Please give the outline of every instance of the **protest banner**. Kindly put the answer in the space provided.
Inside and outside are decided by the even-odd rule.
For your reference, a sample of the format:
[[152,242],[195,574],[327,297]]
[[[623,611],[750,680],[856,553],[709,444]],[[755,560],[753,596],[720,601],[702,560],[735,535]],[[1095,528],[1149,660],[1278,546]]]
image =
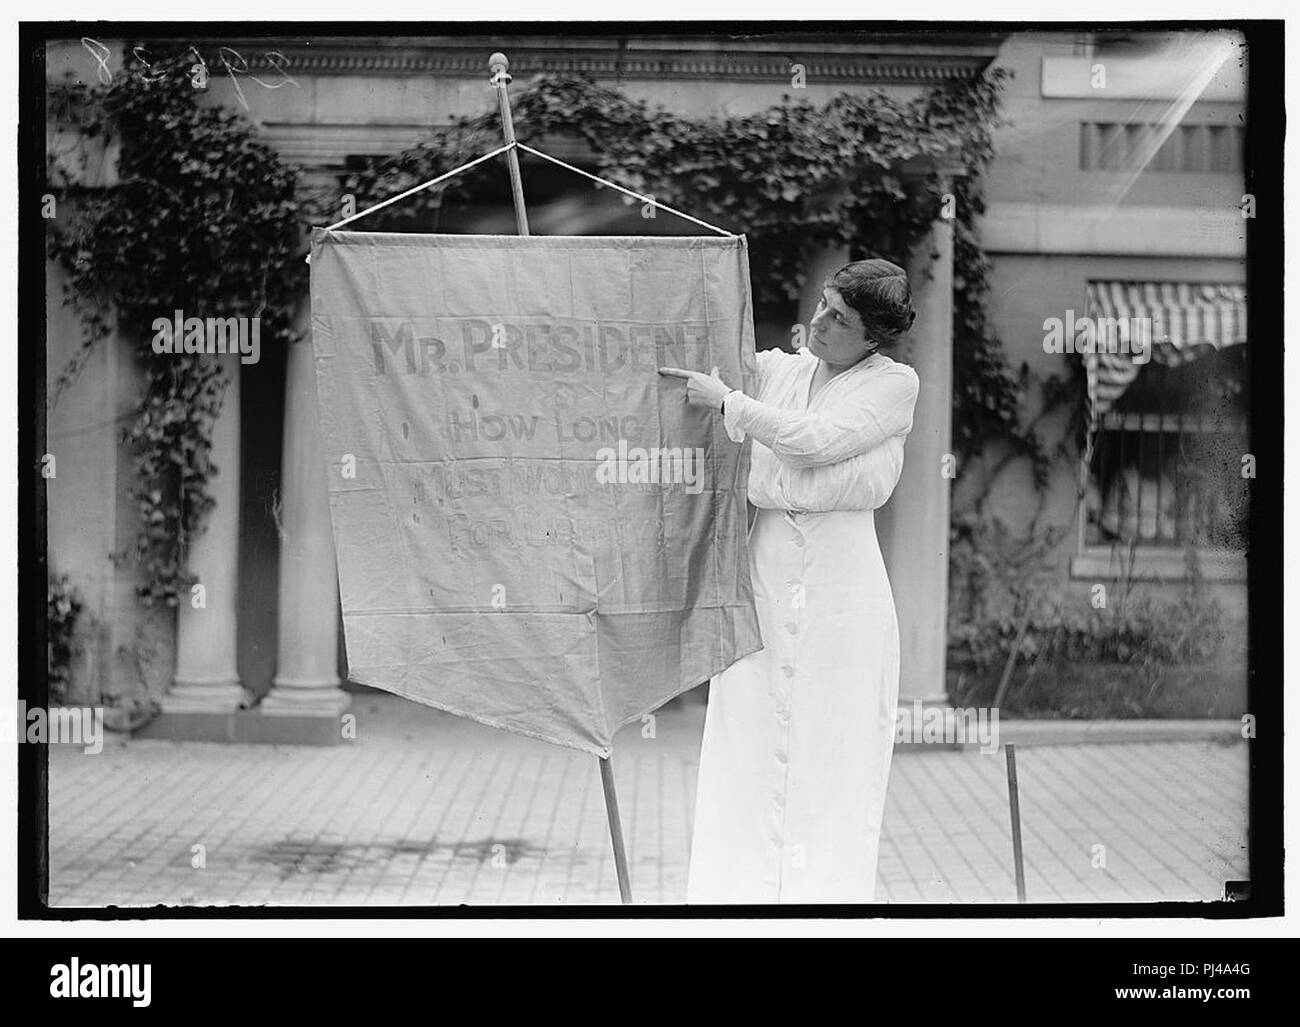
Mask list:
[[743,237],[515,237],[315,231],[311,259],[312,334],[350,678],[497,727],[608,757],[614,731],[761,647],[748,569],[745,493],[750,448],[730,442],[715,412],[687,406],[680,381],[657,374],[660,365],[719,371],[725,381],[752,392],[756,373],[747,251]]

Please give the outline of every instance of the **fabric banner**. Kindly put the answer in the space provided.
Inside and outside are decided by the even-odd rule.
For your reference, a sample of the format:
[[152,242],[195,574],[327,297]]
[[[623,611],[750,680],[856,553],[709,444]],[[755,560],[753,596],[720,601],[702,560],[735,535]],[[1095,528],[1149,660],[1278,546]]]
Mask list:
[[746,502],[749,448],[728,441],[720,416],[686,405],[684,382],[657,374],[663,364],[709,372],[716,365],[725,381],[752,393],[756,372],[747,250],[744,238],[452,236],[315,231],[311,259],[312,336],[350,678],[506,730],[607,756],[615,730],[761,647],[748,568]]

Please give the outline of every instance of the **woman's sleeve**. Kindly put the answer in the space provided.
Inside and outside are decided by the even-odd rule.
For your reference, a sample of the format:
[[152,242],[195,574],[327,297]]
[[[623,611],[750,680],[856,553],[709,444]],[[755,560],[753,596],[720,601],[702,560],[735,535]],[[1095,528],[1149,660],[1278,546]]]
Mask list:
[[[797,354],[793,354],[778,348],[760,350],[755,353],[758,374],[755,389],[756,395],[762,396],[764,387],[778,365],[783,361],[797,358]],[[724,427],[732,441],[738,443],[743,442],[745,435],[724,403]],[[726,398],[744,396],[742,392],[736,390]]]
[[791,508],[813,511],[877,509],[885,504],[898,484],[903,468],[903,440],[895,436],[879,446],[830,466],[800,468],[782,467],[778,477],[778,489]]
[[767,380],[784,361],[797,358],[797,354],[793,354],[779,348],[768,349],[756,351],[755,355],[758,372],[757,380],[756,395],[761,396]]
[[749,434],[769,448],[783,464],[795,468],[823,466],[848,459],[875,448],[891,437],[911,431],[912,415],[919,389],[919,379],[908,365],[896,364],[886,372],[866,383],[854,397],[827,410],[800,412],[784,410],[734,391],[726,397],[724,420],[729,437]]

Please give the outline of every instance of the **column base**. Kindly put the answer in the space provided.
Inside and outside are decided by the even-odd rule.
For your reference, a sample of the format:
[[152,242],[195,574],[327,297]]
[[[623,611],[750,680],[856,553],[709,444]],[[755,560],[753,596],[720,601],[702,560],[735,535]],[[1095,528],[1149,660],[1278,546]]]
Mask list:
[[230,713],[248,706],[249,696],[238,681],[185,681],[177,679],[174,683],[172,689],[159,699],[162,713]]
[[284,744],[326,746],[343,744],[345,740],[338,715],[308,711],[268,716],[263,715],[258,708],[227,711],[183,712],[161,713],[151,722],[132,734],[138,738],[242,744]]
[[342,683],[337,680],[322,682],[292,682],[276,679],[271,689],[259,704],[258,709],[264,714],[274,716],[315,716],[337,718],[351,706],[351,696],[338,686]]

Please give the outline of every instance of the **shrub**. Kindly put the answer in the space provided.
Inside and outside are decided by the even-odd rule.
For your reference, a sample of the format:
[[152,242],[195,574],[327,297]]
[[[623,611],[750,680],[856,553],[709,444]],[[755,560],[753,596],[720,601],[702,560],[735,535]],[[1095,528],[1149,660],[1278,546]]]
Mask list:
[[61,704],[66,700],[70,682],[71,662],[77,651],[75,633],[78,620],[84,607],[84,601],[80,593],[71,583],[67,574],[49,579],[47,593],[47,664],[49,695],[51,704]]

